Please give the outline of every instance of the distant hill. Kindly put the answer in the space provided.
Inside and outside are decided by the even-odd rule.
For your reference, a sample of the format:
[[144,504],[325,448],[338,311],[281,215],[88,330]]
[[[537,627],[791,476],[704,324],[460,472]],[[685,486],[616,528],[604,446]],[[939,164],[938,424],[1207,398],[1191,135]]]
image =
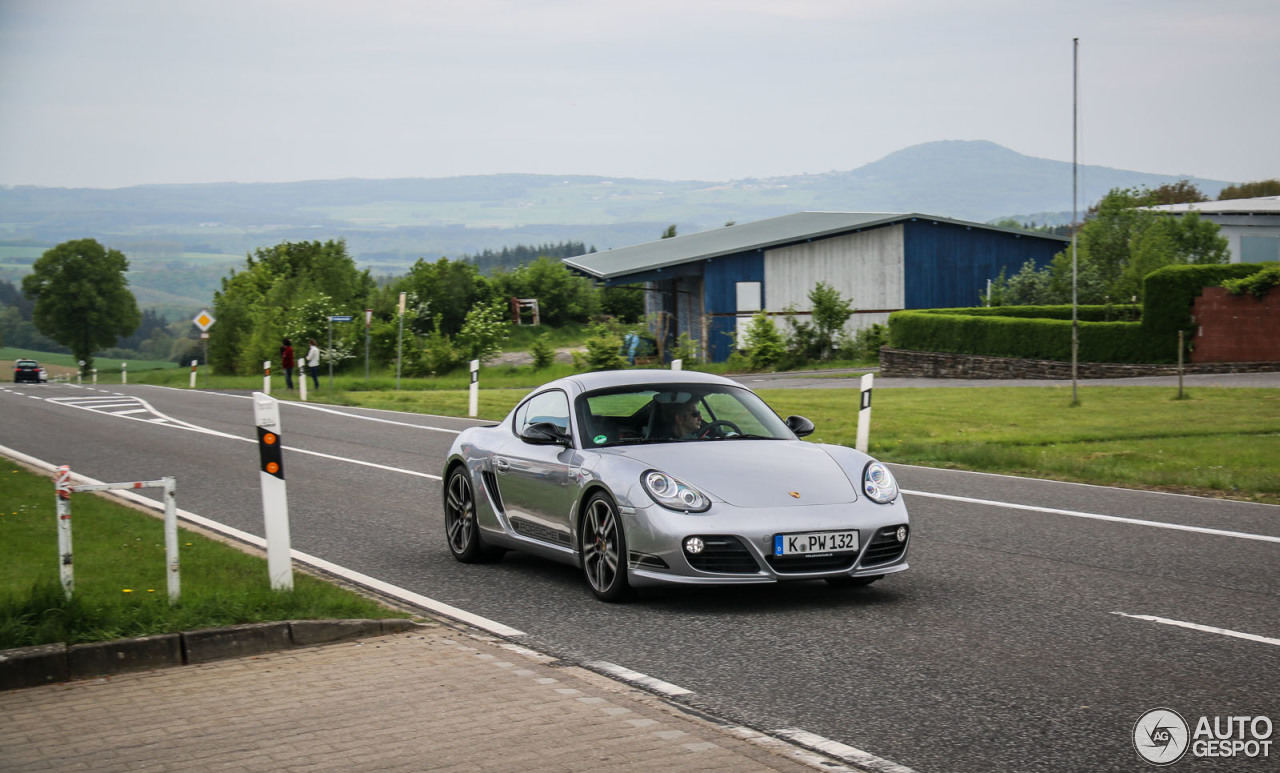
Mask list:
[[[940,141],[910,147],[851,171],[718,182],[514,174],[425,179],[345,180],[245,184],[153,185],[114,189],[71,189],[24,186],[0,188],[0,278],[20,278],[43,249],[69,239],[92,237],[123,251],[132,259],[131,283],[138,295],[170,308],[207,303],[220,278],[250,250],[288,240],[344,238],[356,259],[375,273],[402,273],[415,258],[468,255],[515,245],[579,241],[602,250],[656,239],[669,223],[685,233],[804,210],[915,212],[982,222],[1020,215],[1040,223],[1065,222],[1071,209],[1070,163],[1030,157],[987,141]],[[1114,187],[1156,186],[1182,178],[1085,165],[1081,170],[1081,210]],[[1228,182],[1191,178],[1205,194],[1213,198]],[[175,282],[174,272],[189,262],[193,269]]]

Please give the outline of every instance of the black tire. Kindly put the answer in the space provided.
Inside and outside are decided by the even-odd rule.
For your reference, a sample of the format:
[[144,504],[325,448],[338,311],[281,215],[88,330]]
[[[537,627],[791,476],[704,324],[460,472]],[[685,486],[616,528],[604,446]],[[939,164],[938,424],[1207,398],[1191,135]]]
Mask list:
[[463,563],[477,563],[495,558],[496,551],[484,545],[477,522],[475,498],[471,480],[465,466],[454,466],[444,484],[443,495],[445,536],[451,553],[455,559]]
[[865,587],[883,578],[883,574],[876,576],[869,576],[857,577],[843,576],[826,578],[826,582],[835,587],[854,588],[861,587]]
[[579,535],[579,548],[582,568],[589,587],[598,599],[608,602],[623,602],[633,594],[627,578],[627,565],[628,555],[624,530],[616,505],[611,497],[603,492],[597,492],[590,497],[584,507]]

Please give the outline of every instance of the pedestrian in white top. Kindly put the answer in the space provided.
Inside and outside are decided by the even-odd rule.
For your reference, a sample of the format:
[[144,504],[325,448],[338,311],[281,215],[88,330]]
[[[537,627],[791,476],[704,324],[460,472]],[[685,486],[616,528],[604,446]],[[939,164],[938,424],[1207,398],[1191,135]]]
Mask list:
[[309,348],[306,357],[306,364],[311,377],[316,388],[319,389],[318,370],[320,359],[320,350],[315,339],[309,339]]

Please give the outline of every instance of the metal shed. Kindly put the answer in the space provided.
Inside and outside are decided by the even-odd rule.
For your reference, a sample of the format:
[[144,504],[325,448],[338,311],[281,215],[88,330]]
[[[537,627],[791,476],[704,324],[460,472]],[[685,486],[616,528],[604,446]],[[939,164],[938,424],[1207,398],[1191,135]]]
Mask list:
[[821,280],[837,289],[857,309],[848,327],[850,332],[885,320],[895,310],[975,305],[987,282],[1002,270],[1015,274],[1028,259],[1042,267],[1066,247],[1066,238],[914,213],[804,212],[564,259],[566,266],[611,286],[644,283],[648,291],[645,311],[653,313],[658,335],[669,345],[686,332],[710,361],[723,361],[732,353],[733,335],[759,309],[774,315],[811,313],[807,294]]

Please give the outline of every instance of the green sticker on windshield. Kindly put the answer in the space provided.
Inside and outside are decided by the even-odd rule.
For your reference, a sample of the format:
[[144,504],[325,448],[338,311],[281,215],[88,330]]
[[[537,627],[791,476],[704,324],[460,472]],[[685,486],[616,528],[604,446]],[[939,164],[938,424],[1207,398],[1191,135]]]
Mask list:
[[594,443],[598,445],[605,443],[607,439],[606,435],[601,434],[594,437]]

